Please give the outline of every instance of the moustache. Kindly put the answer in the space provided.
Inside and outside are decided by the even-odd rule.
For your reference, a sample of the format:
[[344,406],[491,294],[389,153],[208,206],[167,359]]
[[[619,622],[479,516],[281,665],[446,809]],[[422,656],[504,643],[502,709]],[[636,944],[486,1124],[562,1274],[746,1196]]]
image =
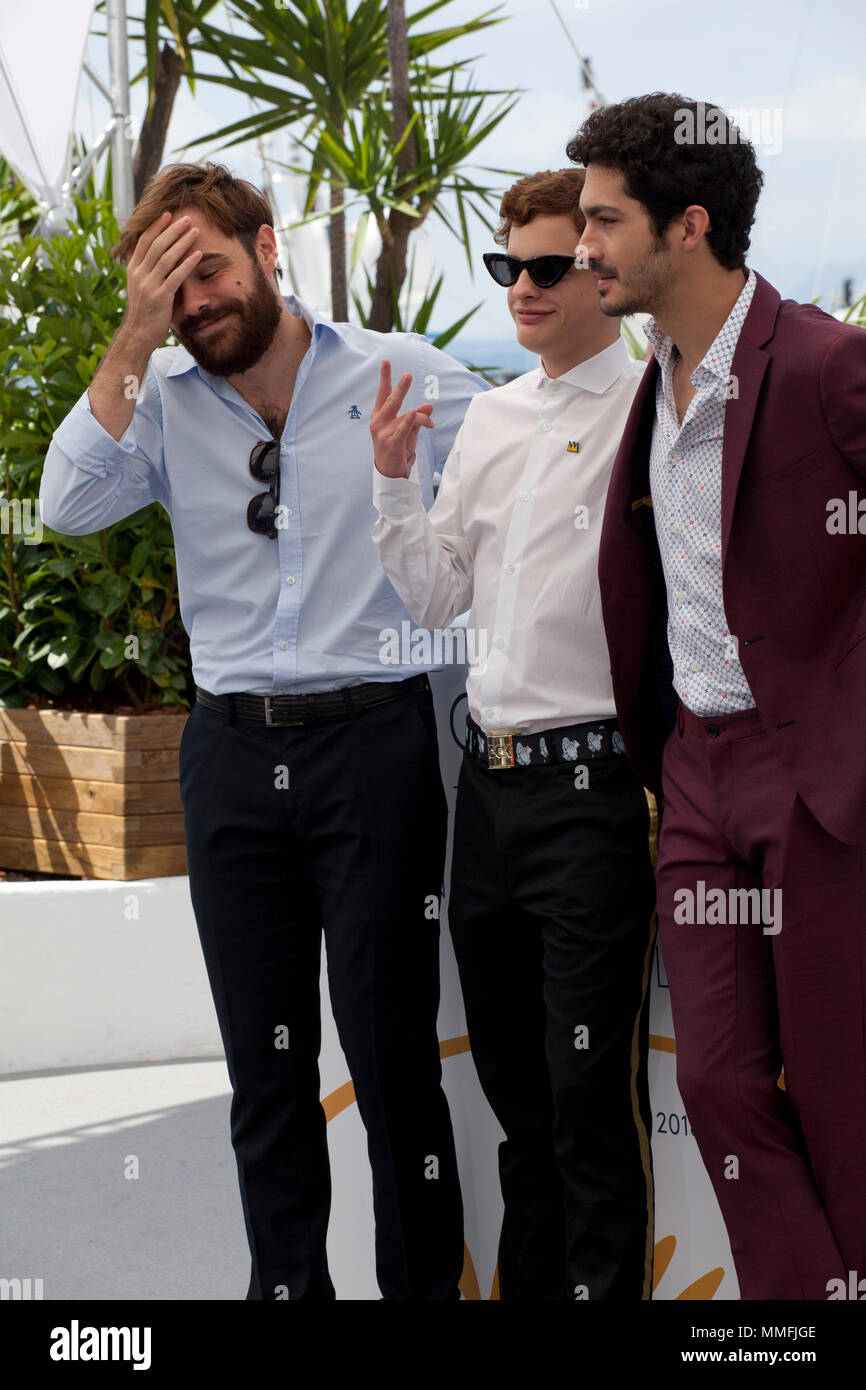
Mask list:
[[242,312],[242,305],[237,301],[224,304],[216,311],[201,314],[195,317],[187,317],[182,326],[182,332],[187,333],[194,333],[208,324],[222,318],[231,312]]

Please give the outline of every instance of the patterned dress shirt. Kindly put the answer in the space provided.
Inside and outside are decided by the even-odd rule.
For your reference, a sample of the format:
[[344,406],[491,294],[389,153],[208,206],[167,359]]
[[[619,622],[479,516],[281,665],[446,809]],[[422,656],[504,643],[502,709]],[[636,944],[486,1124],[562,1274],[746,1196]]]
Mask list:
[[650,461],[650,483],[657,535],[668,593],[668,640],[674,669],[673,684],[685,707],[699,715],[715,715],[756,706],[738,657],[736,637],[729,630],[723,604],[721,533],[722,452],[726,399],[736,399],[737,383],[730,373],[735,347],[755,289],[756,275],[752,270],[723,327],[690,377],[696,392],[680,425],[673,392],[673,378],[679,354],[673,342],[651,318],[644,326],[660,367]]

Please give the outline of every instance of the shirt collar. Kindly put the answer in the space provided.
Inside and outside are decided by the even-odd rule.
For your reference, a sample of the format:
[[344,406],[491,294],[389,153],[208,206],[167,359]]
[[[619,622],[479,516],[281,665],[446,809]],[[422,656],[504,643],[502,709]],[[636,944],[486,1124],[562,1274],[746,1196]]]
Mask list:
[[562,382],[597,394],[603,394],[627,370],[630,360],[624,340],[620,336],[605,349],[556,378],[550,377],[544,367],[543,362],[539,363],[535,385],[536,389]]
[[[744,286],[728,317],[692,376],[704,371],[724,381],[728,379],[735,346],[747,314],[756,286],[756,273],[750,269]],[[643,326],[643,331],[651,344],[663,376],[670,371],[674,347],[673,339],[661,330],[654,319],[650,318]]]
[[[303,317],[314,339],[324,331],[329,330],[333,332],[340,338],[344,337],[343,330],[345,326],[334,322],[317,313],[316,310],[294,295],[282,296],[283,302],[288,311],[296,317]],[[198,370],[202,378],[212,383],[223,379],[216,377],[200,368],[194,358],[185,347],[179,345],[173,349],[174,357],[171,366],[165,374],[170,378],[192,370]]]

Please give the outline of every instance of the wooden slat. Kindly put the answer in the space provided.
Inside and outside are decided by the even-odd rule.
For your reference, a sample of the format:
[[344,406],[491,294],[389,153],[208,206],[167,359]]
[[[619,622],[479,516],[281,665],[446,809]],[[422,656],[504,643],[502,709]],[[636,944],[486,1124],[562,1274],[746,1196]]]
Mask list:
[[150,781],[159,781],[178,778],[179,748],[170,748],[127,750],[126,757],[127,776],[132,773],[133,780]]
[[106,845],[121,849],[126,846],[171,844],[183,839],[183,816],[178,814],[157,814],[144,817],[124,815],[117,816],[63,809],[27,806],[5,806],[0,809],[0,822],[4,833],[14,837],[31,835],[47,840],[70,840],[89,845]]
[[107,715],[49,710],[0,710],[0,866],[11,869],[72,874],[90,878],[122,880],[187,873],[178,782],[178,752],[187,712],[143,716]]
[[0,788],[5,778],[21,774],[39,778],[67,776],[83,779],[121,783],[131,776],[136,782],[165,781],[176,779],[178,774],[178,753],[176,749],[142,750],[127,751],[94,747],[77,748],[68,745],[26,744],[19,741],[9,742],[0,740]]
[[0,709],[0,737],[16,742],[31,744],[50,744],[59,743],[89,747],[121,748],[123,739],[121,723],[123,716],[89,715],[74,712],[12,709]]
[[122,782],[55,777],[39,778],[17,774],[0,777],[0,824],[3,806],[20,806],[49,807],[61,810],[80,810],[113,815],[133,815],[146,816],[163,812],[182,812],[178,780],[143,783],[134,781]]
[[67,874],[96,879],[114,879],[123,881],[162,876],[181,876],[187,873],[184,845],[133,847],[121,852],[110,846],[88,846],[80,843],[18,838],[0,834],[0,864],[9,869]]
[[142,749],[178,748],[188,711],[141,716],[90,714],[52,710],[27,710],[0,708],[0,738],[29,745],[37,744],[44,745],[60,744],[96,748],[137,750]]
[[177,752],[189,711],[183,710],[175,714],[129,717],[129,725],[126,736],[126,748],[142,750],[167,748]]

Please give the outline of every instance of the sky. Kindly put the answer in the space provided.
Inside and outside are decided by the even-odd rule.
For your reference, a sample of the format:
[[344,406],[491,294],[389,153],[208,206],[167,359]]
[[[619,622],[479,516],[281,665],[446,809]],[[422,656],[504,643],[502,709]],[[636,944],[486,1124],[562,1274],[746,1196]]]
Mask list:
[[[838,309],[843,279],[852,277],[856,295],[866,290],[866,9],[862,0],[740,0],[701,5],[672,0],[555,0],[556,8],[581,56],[591,59],[596,84],[608,104],[652,90],[673,91],[732,110],[762,109],[766,126],[756,145],[764,179],[748,261],[784,295]],[[517,176],[568,165],[564,146],[587,112],[577,59],[550,0],[507,0],[498,8],[506,22],[453,45],[453,56],[473,57],[472,80],[477,87],[524,88],[516,107],[478,150],[472,163],[514,170]],[[513,326],[502,291],[489,279],[479,257],[496,246],[480,220],[472,223],[472,274],[461,245],[438,220],[430,218],[417,234],[420,265],[445,275],[432,331],[441,331],[479,301],[481,306],[464,333],[475,339],[512,340]],[[184,152],[182,145],[248,112],[247,99],[226,88],[200,82],[194,100],[184,85],[177,100],[164,159],[215,157],[239,174],[261,184],[261,164],[252,146],[220,151],[216,143]],[[463,22],[495,7],[492,0],[453,0],[428,22],[430,27]],[[78,111],[79,128],[87,135],[104,124],[105,104],[83,81]],[[104,71],[104,40],[90,37],[89,50],[93,66]],[[512,180],[493,173],[484,177],[502,193]],[[140,115],[145,87],[133,87],[133,112]],[[272,143],[272,153],[286,158],[286,139]],[[424,8],[428,0],[408,0],[408,13]],[[127,0],[130,15],[142,12],[141,0]],[[329,314],[329,303],[315,305]]]

